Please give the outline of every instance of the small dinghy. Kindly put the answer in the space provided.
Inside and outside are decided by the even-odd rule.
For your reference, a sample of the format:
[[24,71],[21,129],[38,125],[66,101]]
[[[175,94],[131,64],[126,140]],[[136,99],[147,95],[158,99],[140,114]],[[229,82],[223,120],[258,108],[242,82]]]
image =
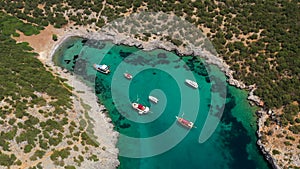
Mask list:
[[149,100],[156,104],[157,104],[159,100],[155,97],[153,96],[149,96]]
[[129,80],[131,80],[133,76],[132,75],[128,73],[124,73],[124,77]]

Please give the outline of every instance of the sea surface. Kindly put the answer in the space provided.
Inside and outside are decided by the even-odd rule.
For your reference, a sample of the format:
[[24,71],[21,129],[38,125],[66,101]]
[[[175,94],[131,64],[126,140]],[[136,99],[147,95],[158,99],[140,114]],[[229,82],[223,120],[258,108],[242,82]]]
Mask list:
[[[251,107],[247,100],[247,92],[228,85],[225,81],[224,74],[216,67],[212,65],[206,65],[204,61],[192,56],[179,56],[174,52],[170,52],[160,49],[149,51],[144,51],[138,48],[114,44],[110,41],[96,41],[73,37],[65,41],[57,51],[54,58],[56,64],[69,70],[84,79],[88,85],[92,86],[101,103],[105,105],[115,126],[115,130],[121,134],[117,145],[120,151],[119,157],[120,163],[119,169],[253,169],[266,169],[271,168],[264,159],[257,146],[255,107]],[[140,116],[131,106],[132,101],[150,107],[150,113]],[[93,68],[93,63],[100,64],[106,64],[110,66],[111,73],[107,75],[96,72]],[[193,122],[196,127],[189,130],[176,122],[176,116],[181,116]],[[196,90],[185,83],[185,79],[196,80],[200,87]],[[160,99],[157,104],[151,103],[148,99],[149,94]],[[133,74],[133,79],[129,80],[124,77],[125,72]]]

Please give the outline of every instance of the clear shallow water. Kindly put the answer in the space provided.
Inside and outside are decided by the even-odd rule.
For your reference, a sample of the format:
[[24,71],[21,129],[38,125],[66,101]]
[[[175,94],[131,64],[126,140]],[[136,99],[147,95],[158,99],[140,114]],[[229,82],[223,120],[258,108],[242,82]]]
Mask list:
[[[57,53],[55,59],[57,64],[75,72],[87,80],[89,84],[95,85],[95,91],[100,100],[107,108],[117,131],[125,137],[121,136],[117,145],[120,150],[120,169],[138,168],[143,169],[163,168],[216,169],[255,169],[265,169],[269,168],[259,151],[255,143],[257,139],[255,134],[256,128],[255,108],[249,106],[246,99],[247,93],[230,86],[226,87],[227,91],[225,109],[220,122],[212,136],[203,143],[199,143],[199,136],[209,114],[209,109],[214,99],[211,92],[212,86],[202,62],[192,57],[185,57],[181,59],[173,53],[162,50],[156,50],[149,52],[142,51],[138,48],[121,45],[114,45],[108,41],[97,42],[91,41],[83,41],[79,38],[74,38],[64,43]],[[189,131],[176,123],[175,115],[181,116],[184,111],[184,118],[194,121],[197,127]],[[151,113],[140,117],[131,107],[130,102],[138,102],[150,107]],[[112,72],[108,75],[96,73],[91,66],[95,63],[108,64]],[[196,80],[200,86],[198,90],[191,88],[184,83],[185,78]],[[160,99],[158,104],[153,104],[148,101],[148,95],[153,95]],[[124,78],[123,72],[130,72],[135,77],[130,81]],[[128,138],[149,138],[153,141],[138,140],[131,142]],[[210,67],[213,74],[221,73],[216,67]],[[139,155],[148,157],[140,158],[128,158]],[[157,140],[151,138],[167,135]],[[161,151],[161,154],[150,156]]]

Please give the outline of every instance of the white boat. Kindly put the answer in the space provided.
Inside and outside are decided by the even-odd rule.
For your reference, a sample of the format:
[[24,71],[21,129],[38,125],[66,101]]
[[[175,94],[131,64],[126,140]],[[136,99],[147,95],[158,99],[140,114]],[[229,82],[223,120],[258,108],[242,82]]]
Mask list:
[[108,66],[104,64],[102,65],[94,64],[93,67],[98,71],[102,73],[106,74],[110,73],[109,66]]
[[131,80],[133,76],[132,75],[128,73],[124,73],[124,77],[130,80],[130,78]]
[[136,110],[137,110],[140,115],[145,114],[146,114],[150,111],[149,107],[143,105],[138,103],[132,103],[132,107]]
[[185,127],[188,127],[186,128],[190,129],[194,127],[194,123],[185,119],[181,117],[176,116],[176,118],[179,123]]
[[149,100],[152,101],[152,102],[157,104],[159,100],[155,97],[153,96],[149,96]]
[[187,79],[186,78],[185,82],[192,87],[196,89],[198,88],[198,86],[197,82]]

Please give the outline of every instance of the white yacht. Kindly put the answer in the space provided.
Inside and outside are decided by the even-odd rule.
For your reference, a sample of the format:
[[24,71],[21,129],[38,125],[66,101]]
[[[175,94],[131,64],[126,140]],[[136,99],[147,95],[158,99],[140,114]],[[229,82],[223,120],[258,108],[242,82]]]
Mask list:
[[184,81],[190,86],[196,89],[198,88],[198,86],[197,82],[187,79]]
[[159,100],[155,97],[153,96],[149,96],[149,100],[156,104],[157,104]]

